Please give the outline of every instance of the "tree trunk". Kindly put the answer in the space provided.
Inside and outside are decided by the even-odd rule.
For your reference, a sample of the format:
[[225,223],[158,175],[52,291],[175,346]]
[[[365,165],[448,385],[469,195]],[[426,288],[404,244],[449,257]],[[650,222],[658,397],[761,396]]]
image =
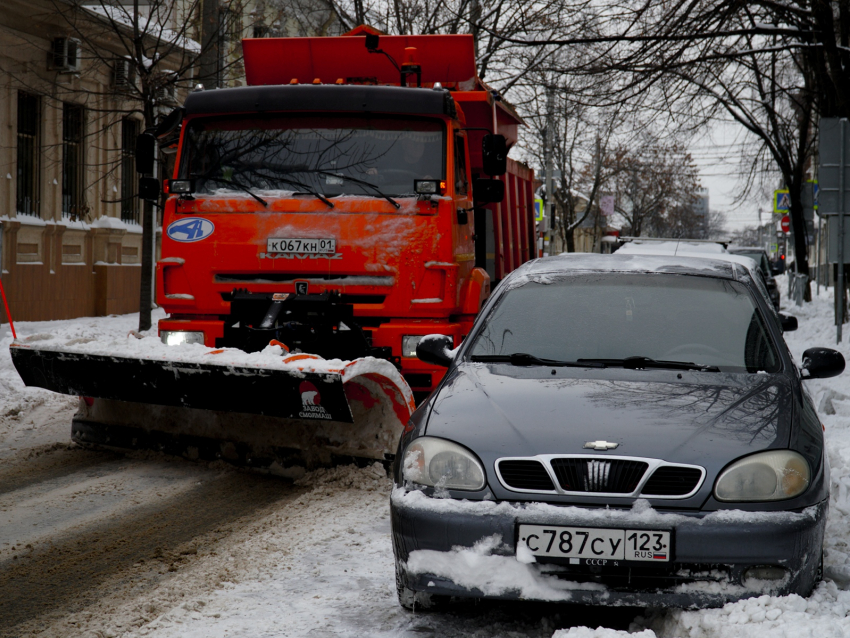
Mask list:
[[791,207],[789,213],[793,234],[795,258],[795,269],[798,274],[807,276],[804,297],[804,301],[811,302],[811,288],[808,280],[809,270],[807,243],[807,234],[802,201],[802,183],[793,183],[788,185],[790,203]]

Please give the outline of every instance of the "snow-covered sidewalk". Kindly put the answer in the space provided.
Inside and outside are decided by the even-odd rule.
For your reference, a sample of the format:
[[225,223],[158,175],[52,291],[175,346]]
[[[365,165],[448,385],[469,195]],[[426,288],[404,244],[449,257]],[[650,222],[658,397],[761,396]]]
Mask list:
[[[215,555],[206,556],[141,597],[129,600],[105,596],[98,604],[50,628],[45,635],[168,638],[172,637],[359,636],[391,637],[421,635],[501,637],[612,638],[628,635],[623,629],[572,626],[578,623],[608,625],[615,613],[602,610],[589,621],[584,611],[566,605],[536,614],[516,614],[517,606],[483,606],[481,611],[412,614],[401,609],[396,602],[389,522],[390,483],[377,468],[339,468],[309,474],[300,481],[307,491],[281,511],[274,511],[222,542]],[[638,638],[761,638],[850,637],[850,502],[850,375],[849,371],[838,378],[807,382],[826,430],[832,475],[832,495],[826,542],[825,580],[810,598],[765,596],[728,605],[721,609],[697,611],[668,610],[633,619],[630,631]],[[10,363],[8,326],[0,327],[0,449],[39,425],[30,415],[41,406],[67,409],[70,399],[23,387]],[[801,308],[789,306],[783,310],[799,318],[799,329],[785,337],[791,351],[799,362],[806,347],[835,347],[831,292],[822,289],[820,297]],[[61,332],[70,336],[99,332],[117,337],[135,328],[135,316],[17,324],[19,335]],[[850,346],[846,341],[836,347],[850,361]]]

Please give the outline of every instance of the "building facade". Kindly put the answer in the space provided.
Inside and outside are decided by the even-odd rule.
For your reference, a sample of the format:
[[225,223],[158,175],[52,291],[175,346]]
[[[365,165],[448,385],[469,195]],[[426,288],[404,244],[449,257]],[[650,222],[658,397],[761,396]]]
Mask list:
[[[138,311],[142,240],[134,154],[136,138],[143,128],[141,113],[132,96],[138,81],[121,45],[119,33],[130,28],[122,15],[110,15],[80,6],[70,0],[5,0],[0,16],[0,141],[0,213],[1,233],[0,272],[13,320],[47,320]],[[0,322],[8,321],[0,307]]]

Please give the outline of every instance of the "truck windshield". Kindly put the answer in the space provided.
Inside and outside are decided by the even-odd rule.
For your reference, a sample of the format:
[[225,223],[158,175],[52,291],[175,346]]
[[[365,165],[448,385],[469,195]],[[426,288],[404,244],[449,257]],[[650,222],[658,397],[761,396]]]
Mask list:
[[212,193],[222,190],[265,192],[317,192],[327,197],[350,195],[380,197],[414,195],[414,179],[445,179],[445,125],[437,120],[403,120],[384,117],[298,116],[194,118],[186,131],[180,177],[195,179],[195,193]]

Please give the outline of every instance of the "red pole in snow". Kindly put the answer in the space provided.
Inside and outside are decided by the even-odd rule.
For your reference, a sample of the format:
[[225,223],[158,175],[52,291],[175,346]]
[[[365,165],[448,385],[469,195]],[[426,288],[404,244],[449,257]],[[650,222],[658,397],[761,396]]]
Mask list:
[[10,312],[4,289],[2,284],[2,280],[0,280],[0,294],[2,297],[7,317],[8,317],[14,340],[17,338],[16,333]]

